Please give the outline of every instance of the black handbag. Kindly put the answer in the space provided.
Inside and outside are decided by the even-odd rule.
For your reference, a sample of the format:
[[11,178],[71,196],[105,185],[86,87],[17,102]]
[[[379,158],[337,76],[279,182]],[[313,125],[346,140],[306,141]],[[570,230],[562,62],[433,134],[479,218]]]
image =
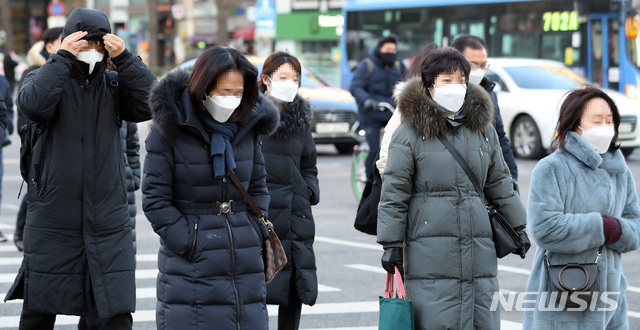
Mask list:
[[444,136],[442,135],[437,137],[444,145],[463,169],[469,178],[477,192],[484,202],[485,206],[487,210],[492,230],[492,237],[496,252],[498,258],[502,258],[516,251],[521,248],[519,235],[504,217],[504,216],[497,211],[496,207],[487,201],[477,179],[463,158]]
[[[377,229],[378,207],[381,195],[381,186],[382,182],[381,176],[374,160],[374,164],[368,178],[359,203],[354,223],[354,226],[357,230],[370,235],[377,235]],[[379,159],[379,153],[375,160]]]
[[592,294],[599,291],[599,285],[598,280],[599,274],[597,263],[602,251],[602,245],[598,250],[596,258],[593,263],[572,263],[555,265],[551,265],[545,250],[543,254],[548,281],[549,293],[551,297],[555,292],[555,297],[560,306],[571,307],[580,307],[581,305],[571,299],[574,292],[578,292],[582,300],[591,301]]

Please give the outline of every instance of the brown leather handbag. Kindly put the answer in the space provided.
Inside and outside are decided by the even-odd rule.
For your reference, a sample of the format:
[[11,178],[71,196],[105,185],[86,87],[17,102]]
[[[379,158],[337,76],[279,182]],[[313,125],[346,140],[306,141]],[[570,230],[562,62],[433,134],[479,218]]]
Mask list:
[[258,219],[264,223],[267,229],[268,237],[265,241],[263,248],[262,255],[264,263],[265,282],[269,283],[286,264],[287,260],[286,254],[280,241],[274,230],[273,225],[264,215],[248,193],[243,187],[234,171],[230,171],[229,177],[234,183],[247,202]]

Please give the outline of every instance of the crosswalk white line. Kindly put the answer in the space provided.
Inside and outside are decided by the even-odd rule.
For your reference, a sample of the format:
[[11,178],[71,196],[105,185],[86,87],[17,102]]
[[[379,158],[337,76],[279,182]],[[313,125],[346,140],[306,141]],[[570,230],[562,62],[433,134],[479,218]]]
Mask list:
[[360,270],[377,273],[381,274],[385,274],[388,272],[382,268],[368,265],[360,264],[346,264],[345,267]]
[[508,266],[504,265],[498,265],[498,271],[502,271],[519,274],[524,275],[530,275],[530,270],[525,269],[521,268]]
[[[304,315],[344,314],[349,313],[371,313],[379,311],[379,301],[364,301],[362,302],[336,303],[317,304],[311,307],[303,304],[302,313]],[[139,310],[132,314],[134,323],[155,321],[155,310]],[[74,325],[78,323],[79,317],[73,316],[59,315],[56,319],[56,325]],[[18,327],[19,323],[19,316],[5,316],[0,318],[1,327]],[[510,330],[521,329],[522,325],[518,323],[502,320],[501,325],[502,329]],[[377,329],[377,325],[373,327],[359,327],[337,328],[315,328],[326,330],[341,330],[352,329],[354,330]],[[278,315],[278,306],[274,305],[268,305],[268,312],[269,316],[274,317]]]
[[374,250],[381,251],[383,250],[381,245],[377,245],[364,243],[360,243],[332,238],[320,236],[316,236],[315,239],[316,242],[320,242],[334,244],[360,248]]
[[[12,238],[6,237],[9,238],[9,241],[0,246],[0,253],[13,252],[19,253],[19,252],[13,242]],[[6,235],[7,235],[7,233],[3,233]]]

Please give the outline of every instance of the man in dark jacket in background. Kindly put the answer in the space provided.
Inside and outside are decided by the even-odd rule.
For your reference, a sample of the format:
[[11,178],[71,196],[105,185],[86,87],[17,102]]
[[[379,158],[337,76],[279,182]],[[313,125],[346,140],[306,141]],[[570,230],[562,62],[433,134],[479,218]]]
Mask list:
[[[2,109],[0,110],[0,114],[2,125],[0,125],[2,132],[0,135],[0,141],[5,141],[5,138],[13,132],[13,109],[12,90],[9,83],[5,77],[0,76],[0,100]],[[2,197],[1,191],[2,189],[2,177],[4,172],[3,157],[3,152],[1,147],[0,149],[0,202]],[[5,242],[8,240],[0,230],[0,242]]]
[[395,37],[389,36],[379,40],[377,46],[369,51],[368,57],[361,61],[355,69],[352,81],[349,90],[356,100],[358,105],[358,119],[366,134],[365,136],[370,149],[365,162],[367,178],[371,171],[374,161],[380,147],[380,132],[392,116],[392,110],[383,106],[384,102],[395,108],[395,102],[393,98],[393,88],[401,79],[406,69],[404,65],[397,57],[397,41]]
[[[4,141],[6,133],[8,135],[7,128],[8,122],[7,117],[8,109],[7,104],[10,104],[11,108],[11,113],[13,113],[12,107],[13,106],[9,84],[4,77],[0,76],[0,141]],[[1,192],[1,182],[4,170],[3,159],[2,154],[2,150],[0,147],[0,202],[2,197]],[[6,242],[7,239],[0,230],[0,242]],[[8,100],[5,103],[5,97]]]
[[15,69],[19,63],[13,59],[16,55],[15,51],[12,49],[4,53],[4,58],[3,63],[5,76],[10,86],[10,90],[13,94],[15,85]]
[[[61,35],[63,31],[63,27],[57,27],[46,30],[43,34],[42,40],[35,43],[28,52],[26,60],[29,67],[24,71],[23,76],[18,86],[19,91],[27,75],[31,72],[39,68],[46,63],[50,55],[56,52],[60,48],[61,42]],[[27,211],[27,197],[26,193],[22,199],[16,222],[16,229],[14,233],[14,243],[20,252],[24,250],[23,236],[23,232],[25,224]],[[18,107],[17,116],[17,126],[21,141],[24,141],[27,128],[27,120]]]
[[[125,49],[123,40],[111,33],[110,24],[105,14],[96,10],[76,7],[70,15],[63,30],[60,50],[50,56],[46,64],[26,77],[18,97],[19,108],[27,118],[43,130],[35,144],[42,147],[37,155],[35,146],[28,174],[28,212],[25,230],[25,250],[23,262],[16,280],[4,299],[24,299],[20,329],[52,329],[57,314],[85,316],[92,329],[131,329],[135,302],[135,261],[126,200],[125,165],[119,134],[121,119],[138,122],[150,119],[150,110],[147,103],[149,91],[157,79],[141,60]],[[117,80],[110,80],[105,73],[107,55],[116,66]],[[109,84],[119,86],[113,95]]]
[[486,70],[489,66],[487,61],[488,57],[486,44],[483,39],[472,35],[463,35],[454,40],[452,47],[460,51],[470,64],[471,70],[469,77],[469,82],[477,84],[490,94],[494,109],[495,115],[493,125],[498,135],[501,148],[503,153],[503,157],[509,168],[515,188],[517,189],[517,180],[518,176],[517,167],[513,151],[511,148],[509,140],[504,129],[496,94],[493,90],[496,84],[484,76]]

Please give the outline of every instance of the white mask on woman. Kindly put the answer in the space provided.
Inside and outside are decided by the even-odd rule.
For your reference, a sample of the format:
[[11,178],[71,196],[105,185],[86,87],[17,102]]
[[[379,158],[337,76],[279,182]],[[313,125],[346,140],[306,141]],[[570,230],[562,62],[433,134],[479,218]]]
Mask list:
[[590,145],[600,154],[603,154],[608,151],[610,145],[615,133],[614,127],[610,125],[605,125],[603,126],[596,126],[586,130],[578,126],[582,131],[582,136],[587,142]]
[[441,87],[434,88],[434,92],[432,95],[433,100],[439,105],[443,107],[453,114],[457,113],[461,108],[464,103],[465,96],[467,91],[464,85],[458,84],[448,84]]
[[224,96],[215,95],[211,96],[207,96],[205,100],[203,100],[203,105],[214,119],[220,123],[226,122],[242,101],[242,97],[236,96]]
[[271,86],[269,92],[272,97],[278,101],[283,102],[289,102],[293,101],[298,91],[299,86],[296,82],[288,80],[286,81],[274,81],[269,78],[271,81]]
[[91,50],[78,52],[76,56],[77,60],[84,62],[88,64],[89,64],[89,74],[91,74],[94,68],[96,63],[101,62],[104,58],[104,54],[103,54],[99,52],[95,49],[89,49]]

